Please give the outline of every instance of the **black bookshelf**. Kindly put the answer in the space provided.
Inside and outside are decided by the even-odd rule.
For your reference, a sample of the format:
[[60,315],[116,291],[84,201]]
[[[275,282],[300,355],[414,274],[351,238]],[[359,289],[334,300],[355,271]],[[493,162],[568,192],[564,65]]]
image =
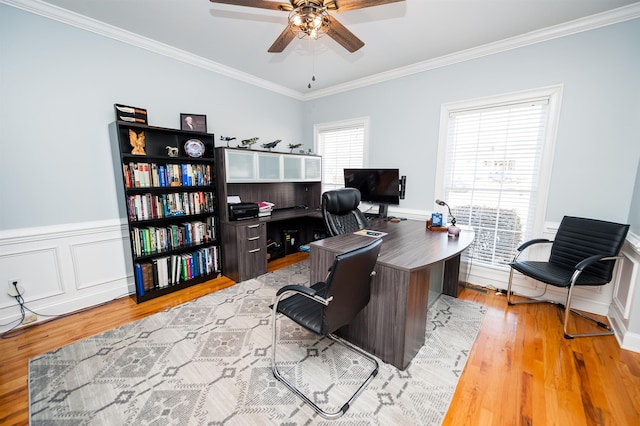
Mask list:
[[117,121],[110,126],[117,189],[120,211],[127,218],[132,262],[135,284],[135,299],[138,303],[218,277],[222,274],[219,230],[218,199],[216,191],[217,180],[215,163],[214,134],[155,127],[143,124]]

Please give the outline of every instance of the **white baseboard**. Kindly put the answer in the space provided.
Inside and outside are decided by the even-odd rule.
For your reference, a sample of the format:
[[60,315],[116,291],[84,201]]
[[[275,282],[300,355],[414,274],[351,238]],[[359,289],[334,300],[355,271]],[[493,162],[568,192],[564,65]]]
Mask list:
[[[19,307],[15,299],[7,294],[10,280],[18,279],[25,290],[24,297],[27,306],[34,311],[46,315],[57,315],[96,305],[132,293],[134,289],[133,272],[126,224],[119,220],[114,220],[11,230],[0,232],[0,325],[0,333],[14,327],[20,318]],[[614,327],[618,341],[624,349],[640,352],[640,330],[632,328],[640,323],[640,298],[635,294],[640,287],[640,238],[631,233],[622,250],[626,262],[615,276],[614,282],[606,286],[575,290],[572,306],[588,312],[608,316]],[[508,272],[472,264],[468,278],[470,283],[491,288],[507,289]],[[514,280],[514,290],[523,295],[533,297],[540,294],[544,285],[517,276]],[[428,212],[404,209],[394,210],[392,214],[418,220],[425,220]],[[564,303],[565,293],[554,288],[549,288],[545,297]],[[545,237],[552,239],[557,228],[556,224],[545,224]]]
[[18,279],[24,291],[23,297],[27,307],[40,315],[39,320],[93,306],[131,293],[134,287],[127,227],[120,220],[61,225],[49,227],[27,228],[0,232],[0,325],[0,331],[6,331],[19,324],[21,314],[16,299],[8,295],[9,281]]

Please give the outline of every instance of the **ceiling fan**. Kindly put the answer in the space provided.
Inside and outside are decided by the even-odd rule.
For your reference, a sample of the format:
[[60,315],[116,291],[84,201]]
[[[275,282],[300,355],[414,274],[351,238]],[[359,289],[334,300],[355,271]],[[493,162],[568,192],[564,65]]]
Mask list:
[[364,46],[363,42],[327,12],[342,12],[397,2],[405,0],[291,0],[287,3],[283,3],[266,0],[210,0],[211,2],[232,5],[284,11],[289,12],[289,20],[288,25],[268,50],[268,52],[275,53],[282,52],[295,37],[301,38],[306,37],[316,39],[325,33],[336,41],[350,52],[354,52]]

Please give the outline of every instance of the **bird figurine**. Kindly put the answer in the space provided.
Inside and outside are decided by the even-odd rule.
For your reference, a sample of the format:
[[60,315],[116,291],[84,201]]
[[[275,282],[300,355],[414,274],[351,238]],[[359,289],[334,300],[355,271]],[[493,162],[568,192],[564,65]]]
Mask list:
[[253,137],[253,138],[242,140],[241,143],[242,146],[238,146],[238,148],[246,149],[247,148],[251,149],[251,146],[257,142],[259,138],[257,137]]
[[132,148],[131,154],[136,155],[146,155],[145,146],[145,134],[142,130],[139,134],[133,130],[129,129],[129,134],[130,144]]
[[220,140],[228,142],[227,143],[227,147],[229,147],[229,142],[236,139],[236,137],[230,137],[222,136],[221,135]]
[[290,152],[294,152],[292,151],[296,148],[298,148],[303,145],[300,143],[296,144],[289,144],[288,147],[290,150]]
[[276,147],[276,145],[282,141],[279,139],[268,143],[262,144],[262,147],[271,151],[272,148]]

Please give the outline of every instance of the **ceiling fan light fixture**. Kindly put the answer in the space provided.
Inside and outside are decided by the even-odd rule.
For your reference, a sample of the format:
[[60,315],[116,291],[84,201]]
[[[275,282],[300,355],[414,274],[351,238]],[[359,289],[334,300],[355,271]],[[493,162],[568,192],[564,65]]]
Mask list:
[[307,3],[292,10],[289,15],[289,28],[295,33],[298,38],[302,38],[306,37],[316,39],[322,36],[328,31],[330,23],[330,18],[325,8],[311,3]]

